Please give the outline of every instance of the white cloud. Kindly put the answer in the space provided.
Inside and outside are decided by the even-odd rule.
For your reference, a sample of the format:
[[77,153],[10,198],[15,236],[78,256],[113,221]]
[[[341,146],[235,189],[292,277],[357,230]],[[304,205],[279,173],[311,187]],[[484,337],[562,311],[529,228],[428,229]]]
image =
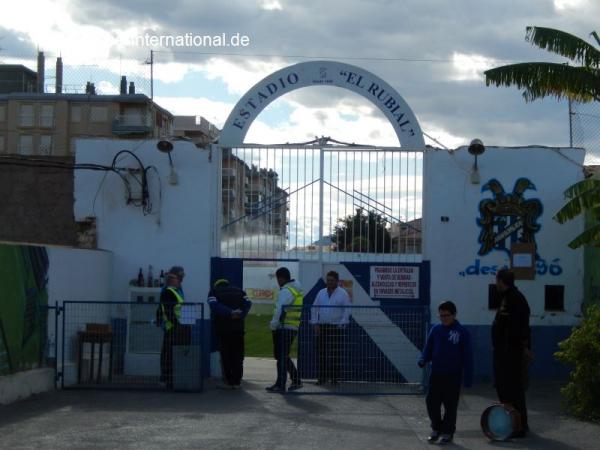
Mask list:
[[227,86],[228,92],[236,94],[244,94],[255,84],[273,72],[287,65],[283,63],[266,62],[254,60],[246,60],[246,64],[241,65],[226,59],[217,57],[209,59],[206,63],[199,65],[207,78],[212,80],[217,79],[222,80]]
[[586,0],[554,0],[554,6],[556,10],[561,11],[579,8],[583,7],[589,2]]
[[262,0],[260,4],[260,8],[268,11],[277,10],[281,11],[283,9],[281,3],[277,0]]
[[229,113],[232,109],[234,105],[229,103],[210,100],[202,97],[173,97],[161,96],[155,98],[156,103],[165,108],[175,115],[200,115],[221,129]]
[[484,77],[483,72],[488,69],[498,65],[494,59],[485,57],[486,56],[475,54],[467,54],[456,52],[454,52],[452,56],[452,66],[454,71],[450,76],[450,78],[457,81],[480,80]]

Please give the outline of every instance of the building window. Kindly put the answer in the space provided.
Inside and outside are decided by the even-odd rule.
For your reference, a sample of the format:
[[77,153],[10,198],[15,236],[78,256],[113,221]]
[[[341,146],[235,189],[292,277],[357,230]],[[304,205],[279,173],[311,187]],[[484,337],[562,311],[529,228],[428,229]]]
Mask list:
[[40,137],[39,154],[44,155],[51,155],[53,150],[53,136],[51,135],[41,135]]
[[106,106],[92,106],[90,110],[90,121],[98,123],[99,122],[106,122],[108,119],[108,110]]
[[31,135],[20,135],[19,140],[19,144],[18,153],[21,155],[31,155],[33,150],[33,136]]
[[501,298],[497,289],[497,288],[496,284],[489,284],[488,287],[488,309],[493,310],[499,309],[501,301]]
[[47,128],[54,128],[54,105],[50,104],[41,104],[40,123],[40,127]]
[[73,123],[80,123],[81,121],[81,117],[82,107],[80,106],[71,106],[70,111],[70,121]]
[[545,285],[545,311],[564,311],[564,285]]
[[4,122],[6,119],[6,106],[4,105],[0,105],[0,122]]
[[23,127],[33,127],[34,123],[34,108],[32,104],[20,104],[19,121],[19,125]]

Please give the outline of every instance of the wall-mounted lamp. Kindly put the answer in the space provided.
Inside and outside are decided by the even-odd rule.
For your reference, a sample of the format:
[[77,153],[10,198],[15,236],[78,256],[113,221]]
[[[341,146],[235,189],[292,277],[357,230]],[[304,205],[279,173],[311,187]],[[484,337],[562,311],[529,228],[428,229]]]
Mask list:
[[169,180],[169,184],[174,185],[178,185],[178,176],[174,168],[172,160],[171,153],[173,149],[173,145],[170,141],[162,140],[157,143],[157,149],[162,152],[167,154],[169,159],[170,169]]
[[470,144],[468,148],[469,153],[475,156],[474,162],[470,176],[470,180],[472,184],[480,184],[480,176],[478,170],[477,157],[485,152],[485,147],[483,143],[480,139],[473,139]]

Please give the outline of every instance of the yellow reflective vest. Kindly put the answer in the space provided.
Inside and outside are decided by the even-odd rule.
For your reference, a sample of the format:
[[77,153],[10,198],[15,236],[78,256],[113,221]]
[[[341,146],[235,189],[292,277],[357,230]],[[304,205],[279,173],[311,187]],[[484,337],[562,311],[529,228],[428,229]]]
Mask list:
[[[299,327],[301,319],[303,302],[303,293],[294,288],[287,285],[282,288],[284,289],[288,289],[293,296],[294,300],[291,305],[287,305],[284,308],[283,319],[281,322],[282,325],[287,325],[295,327]],[[276,305],[275,308],[276,311]]]
[[[174,315],[178,322],[180,322],[182,305],[184,303],[184,299],[178,291],[175,288],[169,287],[165,289],[172,292],[176,298],[177,303],[173,308]],[[163,322],[165,330],[169,331],[174,328],[175,324],[170,321],[166,313],[165,308],[163,304],[161,304],[161,309]]]

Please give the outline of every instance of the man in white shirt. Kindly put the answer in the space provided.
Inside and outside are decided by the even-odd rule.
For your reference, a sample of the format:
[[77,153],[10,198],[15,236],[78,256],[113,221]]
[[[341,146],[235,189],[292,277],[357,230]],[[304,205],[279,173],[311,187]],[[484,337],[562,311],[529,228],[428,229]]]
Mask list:
[[311,317],[310,322],[313,326],[316,337],[318,368],[318,377],[317,384],[323,384],[329,381],[336,385],[340,380],[341,348],[344,330],[349,323],[351,302],[348,294],[339,284],[339,274],[333,270],[326,274],[326,288],[319,291],[311,309]]

